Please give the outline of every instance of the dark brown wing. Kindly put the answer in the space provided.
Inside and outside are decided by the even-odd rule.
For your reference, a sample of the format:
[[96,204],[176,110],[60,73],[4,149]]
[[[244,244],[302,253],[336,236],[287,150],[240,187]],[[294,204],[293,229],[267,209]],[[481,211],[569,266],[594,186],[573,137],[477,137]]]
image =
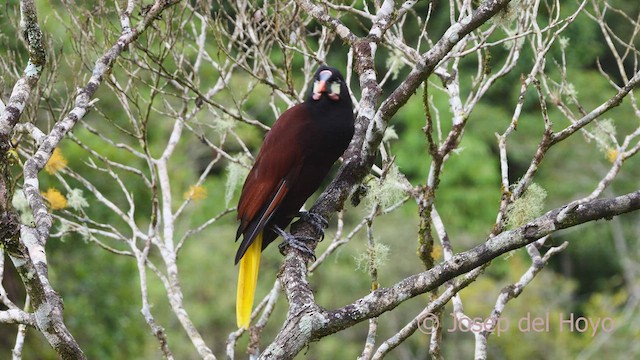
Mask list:
[[303,157],[300,146],[300,139],[304,138],[305,124],[310,118],[307,110],[302,105],[297,105],[284,112],[276,122],[265,138],[255,163],[245,181],[238,206],[238,217],[240,223],[236,237],[236,241],[241,235],[244,235],[235,259],[236,263],[241,259],[246,250],[277,210],[291,188],[303,164]]

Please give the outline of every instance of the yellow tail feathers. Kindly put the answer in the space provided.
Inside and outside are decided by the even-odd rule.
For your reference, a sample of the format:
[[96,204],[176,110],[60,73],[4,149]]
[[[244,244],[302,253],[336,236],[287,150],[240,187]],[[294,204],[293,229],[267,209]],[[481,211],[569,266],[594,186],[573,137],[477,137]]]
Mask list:
[[248,328],[250,321],[258,275],[262,245],[262,232],[260,232],[249,247],[241,259],[239,265],[239,270],[237,290],[236,313],[238,328]]

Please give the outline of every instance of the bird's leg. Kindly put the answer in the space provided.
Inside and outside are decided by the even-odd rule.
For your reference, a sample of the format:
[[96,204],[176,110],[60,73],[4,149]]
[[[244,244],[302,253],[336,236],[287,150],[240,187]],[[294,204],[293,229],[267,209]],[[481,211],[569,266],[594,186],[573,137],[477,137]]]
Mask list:
[[320,234],[322,241],[324,238],[324,231],[328,226],[328,222],[325,218],[318,214],[313,212],[305,211],[300,211],[299,214],[300,219],[312,225],[316,229],[316,233]]
[[276,225],[275,224],[272,228],[274,232],[283,238],[283,242],[278,246],[281,253],[284,255],[284,250],[287,245],[292,247],[300,251],[308,256],[315,261],[316,257],[314,252],[304,241],[311,241],[316,240],[312,237],[302,236],[294,236],[291,234],[286,232]]

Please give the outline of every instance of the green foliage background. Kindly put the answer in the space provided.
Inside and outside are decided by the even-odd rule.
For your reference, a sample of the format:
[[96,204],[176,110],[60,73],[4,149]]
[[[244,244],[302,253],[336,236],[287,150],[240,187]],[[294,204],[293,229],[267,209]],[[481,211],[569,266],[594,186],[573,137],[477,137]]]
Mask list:
[[[600,349],[597,357],[633,358],[640,350],[631,346],[639,336],[637,312],[630,315],[622,311],[629,296],[623,285],[619,258],[612,241],[612,222],[601,222],[558,234],[552,240],[556,244],[569,240],[570,246],[528,286],[521,297],[509,303],[503,316],[513,324],[526,315],[551,318],[550,332],[523,332],[512,329],[501,336],[490,337],[490,358],[519,359],[574,358],[594,340],[590,334],[557,330],[559,314],[614,318],[615,332]],[[90,359],[151,359],[161,357],[157,344],[140,314],[139,280],[134,260],[106,252],[74,233],[47,243],[53,287],[64,297],[66,322]],[[457,252],[479,244],[490,233],[500,201],[500,178],[495,135],[507,128],[519,93],[521,73],[529,71],[533,56],[526,46],[520,66],[497,84],[472,114],[459,151],[447,163],[436,202]],[[179,259],[187,310],[208,344],[221,354],[228,333],[234,329],[234,296],[236,269],[232,262],[236,224],[232,214],[186,243]],[[577,135],[550,151],[535,180],[548,194],[544,211],[589,193],[610,164],[596,145]],[[37,1],[40,22],[58,64],[59,74],[43,85],[43,103],[57,110],[50,112],[42,107],[26,114],[45,130],[52,126],[55,114],[62,115],[74,91],[74,80],[87,80],[93,63],[78,60],[71,38],[79,33],[52,12],[66,13],[58,2]],[[566,57],[569,75],[584,107],[591,110],[613,94],[609,85],[596,70],[597,59],[605,69],[614,69],[596,24],[582,14],[565,34],[572,46]],[[415,254],[418,222],[416,204],[408,203],[398,211],[378,219],[374,226],[375,237],[390,248],[389,260],[379,271],[380,286],[388,286],[408,275],[423,270]],[[369,293],[369,275],[356,269],[356,257],[366,251],[366,240],[359,235],[310,278],[319,303],[326,308],[340,306]],[[422,89],[391,121],[400,139],[389,141],[399,168],[415,186],[424,183],[430,160],[427,155],[423,131]],[[487,318],[502,287],[515,281],[529,266],[528,256],[523,249],[494,261],[483,278],[462,292],[467,315]],[[544,130],[535,93],[529,92],[516,134],[509,140],[511,180],[522,176]],[[25,49],[17,36],[17,0],[9,0],[0,7],[0,57],[15,66],[15,72],[0,72],[0,88],[4,100],[26,61]],[[174,197],[179,201],[213,155],[191,134],[178,145],[171,167]],[[209,198],[189,205],[185,220],[177,225],[179,234],[225,209],[226,164],[216,167],[204,183]],[[195,358],[195,351],[169,308],[163,286],[149,273],[153,312],[167,332],[174,355],[180,359]],[[301,359],[354,358],[360,353],[368,327],[365,323],[312,344]],[[104,87],[98,92],[99,108],[87,116],[86,121],[99,132],[129,142],[115,127],[130,127],[114,96]],[[115,185],[107,183],[103,174],[89,170],[86,152],[70,140],[60,145],[73,170],[84,173],[110,197],[124,203],[125,199]],[[379,340],[389,337],[420,311],[428,299],[421,295],[380,318]],[[470,358],[473,353],[473,335],[462,332],[444,333],[444,358]],[[273,284],[281,257],[274,247],[266,250],[261,267],[258,297],[267,293]],[[611,195],[637,189],[640,165],[632,158],[609,190]],[[163,149],[172,126],[171,119],[151,118],[148,135],[155,156]],[[397,349],[395,358],[426,358],[429,337],[418,333]],[[56,359],[52,350],[36,331],[29,330],[24,359]],[[132,180],[139,224],[149,223],[151,194],[141,181]],[[272,124],[274,117],[261,98],[269,88],[256,88],[246,104],[246,110],[265,123]],[[637,126],[631,108],[623,105],[607,113],[621,133]],[[89,34],[87,39],[75,39],[98,55],[114,40],[111,32]],[[631,249],[637,254],[637,215],[627,215],[615,220],[622,228]],[[286,300],[281,299],[263,337],[264,346],[276,333],[286,313]],[[117,227],[125,225],[97,203],[94,196],[87,193],[91,215]],[[445,125],[450,114],[446,98],[434,82],[429,89],[433,107],[438,109]],[[100,154],[142,168],[147,165],[126,152],[104,146]],[[244,124],[238,124],[236,130],[255,151],[259,147],[263,133]],[[17,277],[8,264],[4,283],[19,304],[24,296]],[[0,354],[9,354],[15,333],[15,326],[0,325]],[[158,37],[143,35],[138,44],[154,53],[164,51]],[[435,8],[432,33],[434,38],[444,31],[448,16]],[[115,12],[93,17],[106,29],[119,27]],[[337,42],[328,61],[343,67],[345,49]],[[158,106],[164,99],[151,98],[144,82],[136,85],[136,95]],[[99,142],[87,128],[78,125],[73,134],[87,143]],[[353,224],[366,210],[361,207],[348,209],[346,221]],[[610,2],[627,8],[629,14],[638,14],[640,4],[618,0]],[[55,176],[41,173],[42,189],[59,184]],[[228,90],[230,96],[247,90],[238,77]],[[550,117],[558,128],[568,124],[551,106]],[[157,24],[162,30],[175,31],[169,14]],[[461,69],[464,80],[475,72],[475,64],[467,63]],[[202,82],[217,76],[213,69],[202,68]],[[547,62],[559,61],[560,50],[554,48]],[[449,306],[444,312],[445,326],[451,328]],[[127,76],[117,64],[113,73],[119,78]],[[92,2],[88,2],[76,11],[90,11]],[[499,60],[502,51],[497,47],[491,56]],[[204,127],[207,136],[216,136],[213,129]],[[138,109],[141,118],[151,115],[144,109]],[[205,125],[217,120],[197,118]],[[400,69],[398,80],[410,70]],[[176,67],[168,58],[165,67]],[[381,58],[380,71],[388,66]],[[567,15],[575,6],[567,4]],[[304,81],[296,78],[298,89]],[[357,84],[351,86],[358,95]]]

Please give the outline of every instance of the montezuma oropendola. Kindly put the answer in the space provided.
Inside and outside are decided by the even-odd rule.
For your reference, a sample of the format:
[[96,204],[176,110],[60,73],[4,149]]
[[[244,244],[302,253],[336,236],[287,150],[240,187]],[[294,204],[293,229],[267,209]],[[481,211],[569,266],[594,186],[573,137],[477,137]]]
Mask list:
[[235,241],[243,234],[243,239],[236,254],[235,263],[240,262],[238,281],[236,311],[238,327],[248,328],[257,280],[261,251],[280,235],[292,245],[313,254],[302,242],[283,231],[295,216],[301,216],[321,230],[327,223],[321,217],[299,211],[305,201],[316,191],[334,163],[343,153],[351,141],[354,131],[353,107],[347,86],[339,70],[326,66],[320,66],[313,77],[310,91],[305,101],[283,112],[266,136],[255,162],[244,183],[237,210],[240,222]]

